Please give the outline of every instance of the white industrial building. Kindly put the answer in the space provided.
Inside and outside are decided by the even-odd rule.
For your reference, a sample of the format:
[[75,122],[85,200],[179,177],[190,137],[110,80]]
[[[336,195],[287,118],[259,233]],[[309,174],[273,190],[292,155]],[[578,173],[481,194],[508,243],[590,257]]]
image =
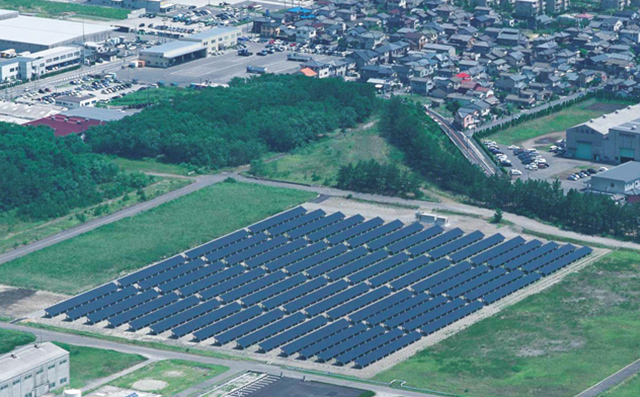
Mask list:
[[82,55],[82,49],[79,47],[57,47],[30,54],[0,61],[0,82],[3,82],[15,79],[28,80],[41,77],[51,73],[81,65]]
[[69,384],[69,352],[49,342],[39,344],[24,346],[16,349],[10,353],[0,356],[0,397],[40,397],[50,391]]
[[81,45],[87,41],[102,41],[108,39],[115,28],[102,25],[20,15],[17,11],[0,10],[0,50],[14,49],[18,52],[35,52],[57,47],[75,44]]

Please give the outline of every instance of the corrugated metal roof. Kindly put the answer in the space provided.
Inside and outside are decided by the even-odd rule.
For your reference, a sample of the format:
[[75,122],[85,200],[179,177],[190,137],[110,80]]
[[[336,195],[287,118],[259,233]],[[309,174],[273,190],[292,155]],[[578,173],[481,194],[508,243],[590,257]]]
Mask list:
[[20,375],[26,371],[33,368],[47,363],[53,360],[64,357],[69,354],[67,351],[49,342],[45,342],[37,345],[29,345],[18,348],[11,352],[0,357],[0,383]]
[[82,37],[84,29],[84,35],[90,35],[115,30],[113,28],[106,26],[88,23],[84,23],[52,19],[34,17],[21,15],[15,18],[0,19],[0,40],[11,41],[39,45],[51,46],[63,42]]
[[609,180],[613,180],[627,182],[632,182],[640,178],[640,162],[631,161],[615,167],[607,171],[602,172],[592,176],[592,179],[596,179],[600,178]]

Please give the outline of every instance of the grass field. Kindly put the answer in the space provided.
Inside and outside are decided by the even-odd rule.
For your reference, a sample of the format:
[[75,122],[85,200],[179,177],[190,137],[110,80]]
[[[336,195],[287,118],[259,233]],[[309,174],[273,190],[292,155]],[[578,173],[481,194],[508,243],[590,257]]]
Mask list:
[[383,162],[394,161],[401,162],[402,156],[398,150],[392,147],[380,135],[375,123],[371,122],[342,134],[336,134],[319,142],[311,144],[277,160],[266,164],[266,177],[302,183],[334,185],[339,168],[352,162],[373,159]]
[[101,349],[71,345],[56,342],[56,345],[70,352],[70,384],[69,388],[82,388],[92,380],[103,378],[119,372],[147,360],[143,356],[132,354],[127,354],[110,350]]
[[640,357],[640,276],[640,252],[618,251],[605,257],[540,294],[531,296],[494,316],[478,323],[434,346],[426,349],[400,364],[378,375],[376,379],[382,381],[397,379],[407,380],[407,386],[426,388],[467,396],[484,397],[574,396]]
[[[97,205],[86,208],[76,209],[66,216],[51,220],[37,221],[24,221],[15,216],[15,212],[0,213],[0,253],[25,245],[79,225],[96,218],[102,217],[122,209],[139,203],[143,198],[135,193],[129,193],[128,195],[109,200]],[[168,178],[162,178],[157,182],[143,189],[147,200],[149,200],[192,183],[186,179]]]
[[191,387],[201,383],[230,369],[224,366],[204,364],[180,360],[166,360],[153,363],[134,372],[117,379],[109,385],[128,389],[139,390],[136,386],[136,382],[147,380],[158,380],[166,382],[166,386],[158,390],[154,390],[153,393],[168,397],[174,395]]
[[28,333],[10,330],[0,329],[0,354],[4,354],[9,352],[13,350],[14,348],[34,342],[36,339],[34,335],[30,333]]
[[636,397],[640,396],[640,376],[636,374],[636,375],[619,385],[600,395],[600,397]]
[[499,143],[509,145],[514,144],[518,145],[527,140],[550,133],[563,131],[572,126],[613,111],[617,108],[622,107],[630,102],[599,99],[590,99],[585,101],[575,104],[556,113],[525,122],[513,127],[508,128],[491,135],[487,138],[494,140]]
[[129,159],[113,156],[112,161],[126,171],[134,171],[158,173],[164,174],[183,175],[183,176],[188,175],[191,170],[187,167],[181,165],[161,163],[152,159],[136,160]]
[[313,194],[301,191],[238,183],[220,183],[175,200],[135,216],[102,227],[15,260],[0,266],[0,279],[4,284],[71,294],[88,289],[151,263],[230,232],[312,198]]
[[129,11],[122,9],[107,7],[102,7],[91,5],[77,4],[43,0],[0,0],[0,8],[3,9],[17,10],[23,12],[35,13],[40,16],[49,17],[58,17],[68,15],[93,18],[106,19],[117,19],[119,20],[126,19]]

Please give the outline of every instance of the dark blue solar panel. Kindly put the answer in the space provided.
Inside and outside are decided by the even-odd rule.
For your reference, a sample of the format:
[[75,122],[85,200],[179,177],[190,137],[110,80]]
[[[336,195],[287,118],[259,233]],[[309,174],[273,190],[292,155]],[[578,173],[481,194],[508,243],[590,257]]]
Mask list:
[[196,341],[202,341],[212,337],[233,327],[235,327],[263,313],[262,309],[254,305],[253,307],[246,309],[216,322],[193,333],[194,339]]
[[293,239],[301,237],[313,232],[329,226],[339,221],[344,219],[344,214],[337,212],[328,216],[316,220],[301,227],[294,229],[287,233],[289,237]]
[[266,287],[285,279],[286,275],[282,272],[278,271],[264,276],[258,276],[254,281],[250,282],[243,286],[234,289],[221,295],[220,298],[223,302],[230,302],[248,295],[256,291],[259,291]]
[[411,288],[417,292],[422,292],[430,289],[458,275],[471,269],[472,265],[468,262],[463,262],[441,272],[418,283],[413,285]]
[[112,305],[105,307],[87,315],[89,322],[94,324],[107,319],[151,300],[159,296],[158,292],[154,290],[149,290],[136,295],[134,295]]
[[383,219],[377,217],[370,220],[336,234],[327,238],[327,241],[332,245],[338,244],[366,232],[370,230],[378,227],[384,223]]
[[419,256],[392,269],[388,270],[383,273],[376,276],[370,279],[369,282],[374,288],[389,282],[403,276],[420,268],[424,266],[429,263],[429,258],[425,256]]
[[265,266],[269,271],[273,272],[312,255],[327,248],[327,244],[322,241],[313,244],[284,256],[266,264]]
[[316,277],[323,274],[327,273],[348,263],[358,258],[360,258],[368,254],[369,252],[365,247],[359,247],[355,249],[340,255],[328,261],[326,261],[308,270],[307,273],[310,277]]
[[472,302],[468,305],[460,307],[434,321],[433,321],[426,325],[421,327],[421,332],[425,335],[429,335],[481,309],[484,305],[480,302],[476,301]]
[[519,270],[515,270],[511,272],[499,277],[496,279],[469,292],[464,295],[467,300],[474,300],[479,298],[520,278],[524,276],[523,272]]
[[206,264],[202,259],[198,258],[191,261],[187,262],[141,281],[138,284],[141,290],[147,290],[153,288],[159,284],[167,282],[194,271],[204,266]]
[[130,331],[137,331],[171,316],[188,309],[196,305],[200,302],[198,298],[194,296],[192,296],[185,299],[148,314],[134,320],[129,323]]
[[577,250],[561,258],[557,259],[550,263],[539,269],[539,273],[546,276],[574,262],[583,258],[591,253],[592,249],[588,247],[582,247]]
[[279,294],[263,302],[262,305],[265,309],[270,310],[299,298],[300,297],[327,285],[328,281],[324,278],[316,278],[284,293]]
[[215,251],[205,255],[208,262],[214,262],[222,259],[233,254],[247,249],[254,246],[262,243],[268,239],[268,236],[262,233],[251,236],[251,237],[241,240]]
[[[159,334],[177,326],[192,320],[221,306],[217,300],[211,300],[183,311],[179,310],[172,314],[168,314],[166,318],[150,326],[152,333]],[[236,304],[237,310],[238,310],[242,307],[238,304]],[[196,297],[191,297],[186,300],[195,298]]]
[[288,294],[290,289],[299,285],[308,280],[304,275],[297,275],[292,277],[287,278],[264,289],[242,298],[242,303],[247,306],[250,306],[279,294]]
[[350,285],[345,281],[340,279],[340,281],[330,284],[326,286],[284,305],[284,309],[288,312],[291,313],[308,306],[314,304],[347,288]]
[[247,249],[236,253],[225,258],[225,262],[230,265],[234,265],[242,262],[246,260],[262,254],[281,246],[289,242],[287,238],[283,236],[278,236],[274,238],[269,240],[268,240],[261,244],[259,244]]
[[240,325],[226,331],[214,337],[217,344],[223,345],[243,336],[255,331],[260,328],[272,323],[282,318],[284,314],[281,310],[277,309],[261,315]]
[[511,270],[518,268],[525,264],[530,262],[556,249],[560,245],[555,242],[548,242],[548,243],[538,248],[534,249],[527,253],[507,262],[504,266],[506,269]]
[[370,304],[390,294],[392,292],[388,287],[384,286],[371,291],[357,298],[338,306],[327,313],[328,318],[331,320],[335,320]]
[[349,263],[330,272],[327,276],[330,280],[336,280],[346,276],[350,274],[373,264],[389,256],[385,250],[380,250],[371,254]]
[[212,264],[199,269],[195,272],[192,272],[174,279],[161,284],[157,286],[161,291],[163,293],[167,293],[196,282],[219,272],[226,268],[222,262],[216,262]]
[[284,318],[274,323],[241,338],[237,342],[238,347],[244,349],[281,332],[303,322],[307,317],[303,314],[299,312]]
[[430,311],[425,313],[406,323],[402,324],[402,328],[406,331],[410,332],[422,327],[435,320],[465,305],[467,303],[461,299],[456,299],[446,303]]
[[539,248],[543,244],[537,240],[532,240],[519,247],[516,249],[510,251],[496,258],[491,259],[486,263],[491,267],[496,267],[501,266],[517,257],[518,257],[535,249]]
[[329,361],[339,355],[369,341],[385,332],[384,328],[377,326],[359,333],[350,338],[340,341],[336,338],[337,344],[326,350],[317,354],[318,361],[323,362]]
[[301,216],[306,213],[306,209],[302,207],[297,207],[290,210],[274,216],[259,222],[253,225],[248,228],[252,233],[258,233],[277,225],[291,220],[297,217]]
[[490,304],[507,296],[515,292],[536,281],[541,278],[540,274],[536,273],[531,273],[517,280],[482,297],[482,299],[486,304]]
[[222,248],[245,238],[249,236],[249,233],[245,230],[240,230],[230,234],[202,245],[184,253],[189,258],[193,258],[200,257],[208,253]]
[[421,243],[442,233],[445,230],[441,227],[437,225],[422,231],[418,233],[412,235],[387,246],[387,249],[392,253],[397,253]]
[[349,327],[349,322],[343,319],[327,325],[313,332],[307,334],[294,341],[287,344],[281,348],[282,354],[286,356],[289,356],[296,353],[305,348],[328,338]]
[[363,368],[386,357],[403,348],[419,340],[422,336],[417,332],[413,332],[400,337],[392,342],[362,356],[354,360],[355,368]]
[[299,351],[299,358],[307,359],[312,357],[321,352],[331,348],[338,343],[349,339],[367,330],[367,327],[362,324],[358,324],[344,329],[332,335]]
[[471,245],[461,250],[450,255],[451,260],[455,263],[459,262],[468,258],[495,245],[504,241],[505,237],[498,233]]
[[389,332],[378,335],[372,338],[365,343],[362,343],[357,346],[346,351],[335,357],[336,363],[338,365],[345,365],[359,357],[367,353],[391,342],[404,334],[400,329],[394,329]]
[[361,270],[354,274],[349,275],[348,278],[351,283],[357,283],[368,279],[394,267],[408,260],[409,256],[405,253],[401,253],[396,255],[389,258],[383,260],[371,266],[369,266]]
[[102,286],[81,294],[45,309],[45,313],[49,316],[54,317],[67,311],[77,306],[80,306],[86,304],[99,298],[117,291],[117,286],[111,282]]
[[[327,319],[323,316],[318,316],[293,328],[276,335],[264,341],[259,343],[259,346],[262,351],[267,352],[285,344],[311,332],[327,324]],[[291,316],[291,318],[299,314],[297,313]]]
[[416,222],[395,232],[389,234],[385,236],[379,238],[366,244],[372,250],[376,250],[389,245],[407,237],[423,230],[423,226],[419,223]]
[[446,295],[451,298],[455,298],[459,297],[463,295],[467,292],[477,288],[493,280],[506,274],[506,270],[502,268],[495,268],[488,272],[479,276],[479,277],[473,279],[454,287],[449,287],[446,291]]
[[244,272],[245,268],[240,265],[236,265],[219,273],[215,273],[202,279],[179,289],[179,293],[183,296],[189,296],[224,282]]
[[[479,231],[475,231],[451,242],[441,246],[428,252],[429,256],[430,256],[434,259],[439,259],[446,256],[483,238],[484,234]],[[437,238],[432,239],[436,240]]]
[[452,288],[454,288],[462,284],[488,272],[489,268],[483,265],[479,266],[471,269],[447,280],[446,282],[438,285],[430,289],[429,293],[433,295],[439,295]]
[[479,254],[471,258],[471,262],[475,264],[480,264],[497,257],[503,254],[524,244],[525,241],[522,237],[518,236],[513,238]]
[[290,243],[255,257],[244,262],[250,268],[255,268],[260,266],[266,263],[282,257],[290,253],[303,247],[307,246],[307,242],[304,238],[300,238],[291,242]]
[[168,294],[157,298],[134,308],[126,311],[107,320],[111,326],[116,327],[129,322],[132,320],[147,314],[151,312],[175,302],[180,298],[175,294]]
[[418,282],[440,271],[449,267],[451,263],[447,258],[443,258],[418,269],[409,273],[402,277],[390,283],[391,286],[394,290],[398,290],[405,287]]
[[403,227],[404,225],[401,221],[395,220],[380,227],[374,229],[368,232],[362,234],[356,237],[347,240],[347,245],[353,248],[357,247],[379,238],[380,237],[386,235]]
[[165,260],[119,279],[118,278],[117,283],[123,287],[129,286],[140,281],[157,274],[163,272],[180,264],[187,260],[183,257],[178,255],[171,258]]
[[338,222],[330,226],[325,228],[309,234],[307,237],[311,242],[316,242],[333,235],[360,224],[366,219],[360,215],[356,215],[351,217],[344,220]]
[[302,226],[308,224],[313,221],[322,218],[327,214],[322,210],[318,209],[299,217],[294,219],[290,221],[268,229],[267,231],[271,236],[275,236],[283,234]]
[[210,300],[208,299],[214,298],[234,289],[239,287],[267,274],[262,268],[258,268],[239,275],[215,286],[199,292],[200,296],[205,300]]
[[[464,234],[463,230],[456,228],[436,237],[432,238],[409,249],[409,253],[414,257],[418,255],[423,254],[432,250],[440,246],[458,238]],[[440,259],[435,257],[434,257],[434,259]]]
[[387,327],[394,328],[401,325],[406,324],[424,316],[429,313],[432,313],[450,302],[444,296],[438,296],[430,300],[425,301],[420,294],[420,298],[415,301],[422,301],[422,302],[405,311],[390,318],[384,321],[384,323]]
[[[426,294],[418,294],[418,295],[410,297],[375,314],[368,316],[365,320],[366,323],[372,326],[387,322],[388,320],[400,315],[408,315],[407,319],[409,319],[417,314],[410,315],[409,313],[415,313],[415,311],[409,309],[423,304],[432,298]],[[433,300],[439,299],[446,303],[445,297],[438,297]],[[400,320],[399,323],[400,323],[407,320]]]
[[78,319],[103,308],[114,304],[129,297],[134,295],[138,292],[136,288],[132,286],[130,286],[123,289],[101,297],[81,306],[76,307],[70,310],[66,313],[68,320],[74,321]]
[[185,314],[179,326],[174,326],[171,332],[174,337],[181,337],[200,329],[214,322],[227,317],[238,312],[242,309],[241,305],[234,303],[221,307],[218,301],[212,300],[195,307],[184,313]]
[[412,293],[408,290],[405,289],[360,310],[353,313],[349,314],[349,319],[354,322],[359,322],[376,314],[380,313],[380,312],[396,305],[412,297]]
[[549,263],[554,260],[570,253],[574,251],[575,247],[571,244],[567,244],[554,251],[535,260],[523,266],[522,269],[525,273],[529,273],[534,271]]
[[299,273],[326,261],[329,259],[345,253],[349,249],[343,245],[338,245],[326,250],[325,250],[313,255],[306,258],[287,267],[286,270],[288,273],[293,274]]
[[324,300],[304,309],[307,314],[312,317],[320,313],[324,312],[333,308],[347,301],[365,293],[370,289],[366,284],[362,283],[355,286]]

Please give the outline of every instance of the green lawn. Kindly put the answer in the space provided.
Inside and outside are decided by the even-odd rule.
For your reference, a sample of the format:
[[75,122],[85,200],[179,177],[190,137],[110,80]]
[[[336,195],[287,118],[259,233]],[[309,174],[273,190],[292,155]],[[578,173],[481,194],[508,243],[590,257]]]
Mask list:
[[12,330],[0,329],[0,354],[4,354],[9,352],[13,350],[14,348],[35,342],[36,339],[34,335],[30,333],[21,332]]
[[144,391],[140,389],[136,382],[147,380],[157,380],[166,382],[166,386],[152,392],[166,397],[174,395],[191,387],[199,384],[230,369],[224,366],[204,364],[180,360],[167,360],[157,362],[115,380],[110,384],[114,386],[129,389]]
[[112,161],[126,171],[135,171],[179,175],[188,175],[191,170],[187,167],[181,165],[161,163],[152,159],[136,160],[129,159],[118,157],[113,157]]
[[56,345],[70,352],[70,384],[69,388],[83,388],[89,381],[106,377],[117,373],[142,362],[147,359],[143,356],[132,354],[127,354],[115,351],[71,345],[56,342]]
[[116,19],[121,20],[126,19],[129,12],[128,10],[109,7],[103,7],[92,5],[77,4],[43,0],[0,0],[0,8],[3,9],[17,10],[23,12],[35,13],[41,16],[48,17],[58,17],[68,15],[104,19]]
[[15,260],[0,266],[0,279],[4,284],[71,294],[88,289],[151,263],[235,230],[313,198],[314,194],[302,191],[239,183],[220,183],[198,191],[132,217],[102,227]]
[[619,385],[600,395],[602,397],[636,397],[640,396],[640,376],[636,374],[636,375]]
[[149,200],[187,185],[192,182],[186,179],[170,178],[161,178],[156,182],[142,189],[146,197],[142,197],[134,192],[127,195],[106,201],[100,204],[74,210],[69,214],[60,218],[37,221],[25,221],[16,216],[16,211],[0,213],[0,253],[25,245],[79,225],[90,220],[104,216],[141,202],[145,198]]
[[489,136],[488,138],[502,144],[520,144],[525,141],[539,136],[555,132],[563,132],[568,128],[575,125],[603,115],[612,112],[617,106],[622,107],[630,102],[598,99],[590,99],[585,101],[575,104],[554,114],[542,117],[522,123],[516,126],[505,129]]
[[618,251],[605,257],[540,294],[533,295],[492,317],[482,321],[432,347],[427,348],[404,362],[376,376],[379,381],[406,380],[408,386],[425,388],[474,397],[524,397],[535,396],[572,397],[627,365],[640,357],[640,276],[640,252]]
[[313,143],[297,150],[293,153],[284,156],[278,160],[265,164],[266,176],[271,178],[303,183],[334,185],[339,168],[352,162],[373,159],[383,162],[394,160],[400,161],[402,157],[400,152],[388,144],[385,139],[380,136],[377,127],[372,122],[364,126],[349,131],[344,134],[338,133],[319,142]]

